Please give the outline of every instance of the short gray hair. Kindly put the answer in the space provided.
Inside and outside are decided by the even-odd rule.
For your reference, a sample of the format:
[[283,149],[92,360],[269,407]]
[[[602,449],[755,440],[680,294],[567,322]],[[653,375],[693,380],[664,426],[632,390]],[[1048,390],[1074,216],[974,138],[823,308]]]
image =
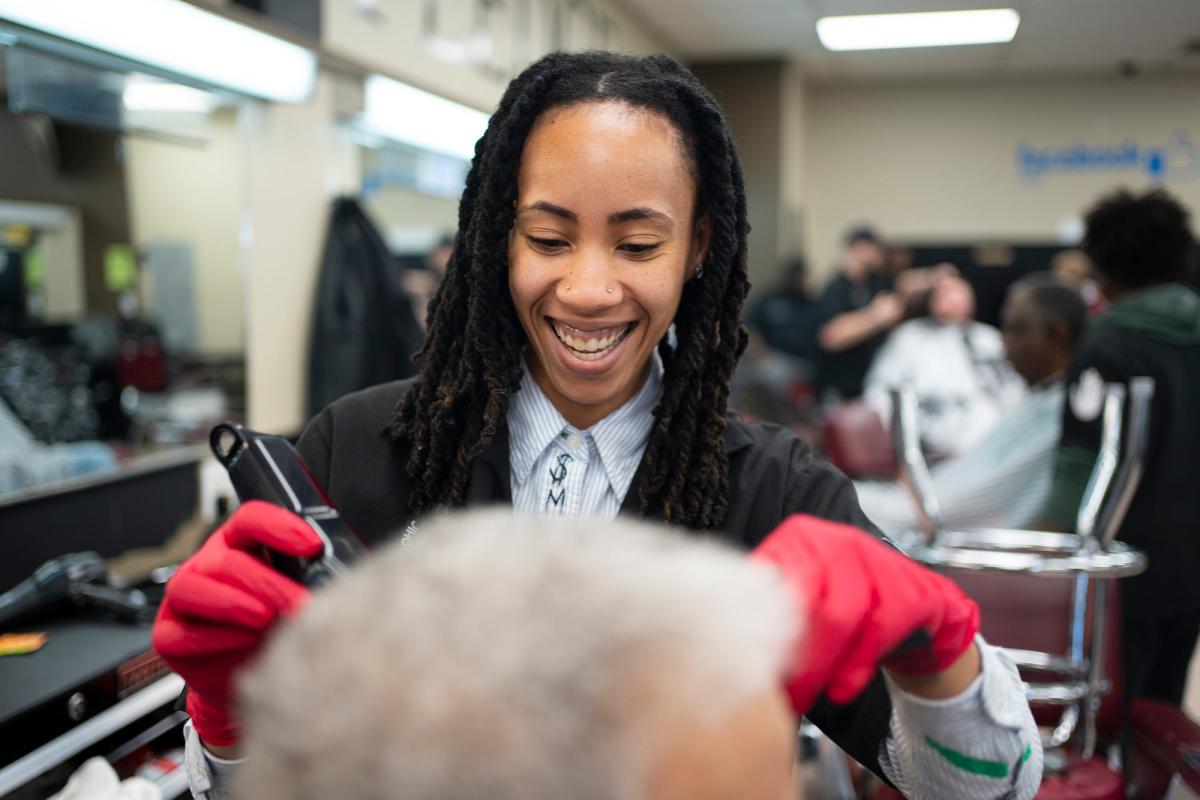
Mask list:
[[409,541],[380,550],[350,574],[318,593],[303,614],[283,628],[242,684],[248,758],[239,775],[238,795],[247,798],[403,798],[407,800],[621,800],[640,796],[648,769],[669,730],[726,715],[755,695],[781,686],[800,633],[794,598],[772,566],[756,563],[717,543],[637,522],[516,517],[506,510],[441,516],[429,522]]

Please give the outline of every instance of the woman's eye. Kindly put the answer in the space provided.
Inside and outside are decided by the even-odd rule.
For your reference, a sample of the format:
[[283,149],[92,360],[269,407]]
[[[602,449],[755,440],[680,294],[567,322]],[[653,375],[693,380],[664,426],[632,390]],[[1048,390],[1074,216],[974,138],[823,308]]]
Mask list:
[[543,251],[551,252],[559,250],[567,246],[567,241],[560,239],[538,237],[530,235],[525,235],[528,242],[537,249]]
[[627,243],[620,245],[619,249],[631,255],[638,256],[642,256],[651,254],[659,247],[659,243]]

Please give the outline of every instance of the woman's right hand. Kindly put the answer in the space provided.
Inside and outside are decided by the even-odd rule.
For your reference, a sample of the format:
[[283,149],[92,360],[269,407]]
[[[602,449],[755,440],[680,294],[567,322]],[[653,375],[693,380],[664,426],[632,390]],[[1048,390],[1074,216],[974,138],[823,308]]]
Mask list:
[[152,646],[187,683],[187,709],[197,734],[205,744],[220,747],[236,746],[240,736],[239,723],[234,708],[234,675],[258,652],[269,630],[281,616],[292,616],[304,606],[310,590],[273,569],[264,559],[264,547],[292,556],[312,557],[323,548],[319,537],[301,518],[277,506],[253,500],[241,506],[174,575],[167,586],[152,634]]

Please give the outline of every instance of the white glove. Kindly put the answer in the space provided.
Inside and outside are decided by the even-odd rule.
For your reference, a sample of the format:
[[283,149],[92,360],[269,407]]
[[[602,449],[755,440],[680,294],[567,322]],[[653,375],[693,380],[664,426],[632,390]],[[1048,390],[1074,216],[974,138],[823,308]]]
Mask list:
[[162,793],[158,786],[144,778],[134,777],[120,782],[114,769],[104,758],[97,756],[87,760],[73,773],[66,786],[62,791],[52,796],[49,800],[162,800]]

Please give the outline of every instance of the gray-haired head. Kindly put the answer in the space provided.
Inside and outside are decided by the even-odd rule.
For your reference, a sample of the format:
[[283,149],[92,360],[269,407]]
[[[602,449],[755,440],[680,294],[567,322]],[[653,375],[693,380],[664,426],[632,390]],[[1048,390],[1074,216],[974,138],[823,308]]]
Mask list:
[[1049,273],[1034,273],[1015,281],[1010,287],[1002,312],[1002,329],[1006,353],[1015,370],[1033,386],[1062,375],[1066,370],[1075,347],[1083,335],[1087,320],[1086,308],[1078,290],[1061,282]]
[[1011,298],[1021,295],[1027,295],[1037,319],[1044,328],[1060,320],[1064,328],[1063,336],[1068,347],[1073,348],[1081,338],[1087,327],[1087,308],[1077,288],[1048,272],[1039,272],[1026,275],[1010,284],[1007,297]]
[[753,562],[718,544],[630,521],[557,520],[492,511],[437,517],[402,547],[391,545],[315,597],[302,615],[284,627],[242,685],[248,759],[240,772],[239,794],[248,798],[404,798],[408,800],[559,800],[563,798],[618,800],[642,797],[655,760],[683,726],[709,724],[782,683],[799,630],[789,591],[771,567]]

